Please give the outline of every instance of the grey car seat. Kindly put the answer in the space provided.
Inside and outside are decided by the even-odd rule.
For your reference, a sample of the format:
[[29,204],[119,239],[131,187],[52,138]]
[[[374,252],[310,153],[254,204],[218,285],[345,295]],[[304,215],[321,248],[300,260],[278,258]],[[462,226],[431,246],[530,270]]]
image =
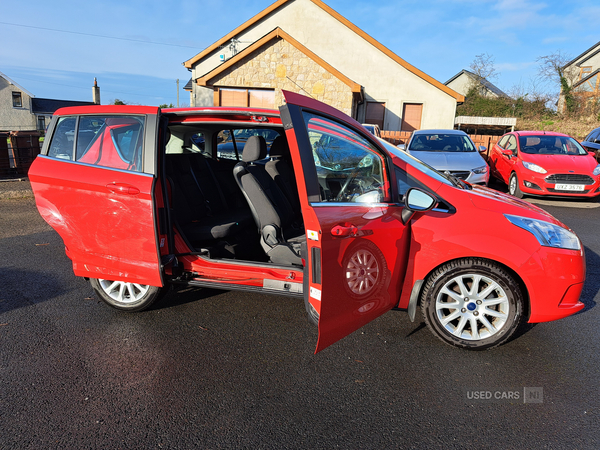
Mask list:
[[269,152],[270,159],[265,165],[266,170],[284,194],[289,202],[297,218],[301,218],[301,209],[295,176],[292,166],[290,152],[285,136],[278,136],[272,143]]
[[260,235],[260,244],[272,263],[290,265],[291,264],[302,265],[301,251],[302,244],[305,240],[304,230],[297,223],[293,209],[286,197],[265,169],[264,165],[255,163],[267,157],[267,148],[265,139],[261,136],[252,136],[247,141],[244,147],[241,161],[235,165],[233,170],[234,176],[249,205]]

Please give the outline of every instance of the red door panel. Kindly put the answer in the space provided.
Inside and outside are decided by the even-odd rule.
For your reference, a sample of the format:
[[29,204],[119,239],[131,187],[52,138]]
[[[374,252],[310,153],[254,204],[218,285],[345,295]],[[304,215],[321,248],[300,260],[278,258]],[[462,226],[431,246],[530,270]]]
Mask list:
[[319,206],[314,209],[320,225],[321,237],[322,273],[320,318],[317,351],[323,349],[391,309],[398,303],[401,284],[404,278],[409,241],[409,234],[399,219],[398,206],[376,207],[350,205],[352,206]]
[[[401,207],[391,201],[388,171],[385,166],[385,151],[361,134],[362,127],[354,120],[333,108],[310,98],[284,91],[287,104],[282,110],[282,117],[291,151],[301,201],[308,246],[308,288],[305,292],[306,301],[319,313],[319,336],[316,351],[324,349],[397,305],[406,268],[410,231],[400,220]],[[335,194],[324,193],[329,188],[344,186],[344,178],[352,180],[356,172],[348,159],[365,151],[383,166],[376,173],[380,193],[378,202],[364,202],[360,199],[345,197],[339,200]],[[317,152],[317,147],[330,144],[330,153]]]
[[153,176],[139,173],[122,171],[69,162],[43,156],[38,156],[31,167],[29,175],[40,214],[61,236],[65,244],[67,253],[72,260],[75,274],[80,276],[133,282],[157,286],[162,285],[155,233],[154,211],[152,198]]

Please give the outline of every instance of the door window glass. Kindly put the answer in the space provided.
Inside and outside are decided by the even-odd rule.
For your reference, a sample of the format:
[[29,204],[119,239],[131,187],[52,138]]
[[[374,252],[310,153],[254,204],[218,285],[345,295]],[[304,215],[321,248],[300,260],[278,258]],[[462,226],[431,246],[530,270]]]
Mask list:
[[498,142],[498,146],[502,148],[505,148],[508,140],[510,136],[511,135],[506,135],[501,138],[502,139]]
[[125,170],[142,171],[142,153],[144,122],[144,117],[134,116],[81,116],[77,132],[76,159],[79,162]]
[[516,138],[512,135],[511,135],[508,142],[507,147],[506,145],[505,149],[510,150],[515,154],[516,154],[517,147]]
[[365,138],[346,127],[337,123],[306,112],[304,116],[307,127],[321,192],[321,201],[328,202],[359,202],[368,203],[389,201],[388,180],[385,170],[384,160],[375,147]]
[[73,160],[73,154],[75,133],[76,121],[76,117],[61,117],[58,122],[53,135],[50,147],[48,152],[48,156],[61,159],[69,160]]

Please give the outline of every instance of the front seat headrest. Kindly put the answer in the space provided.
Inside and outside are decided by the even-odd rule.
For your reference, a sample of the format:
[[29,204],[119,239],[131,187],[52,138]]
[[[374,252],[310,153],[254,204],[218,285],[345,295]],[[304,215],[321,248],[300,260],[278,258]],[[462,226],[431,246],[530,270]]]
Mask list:
[[255,135],[248,138],[243,150],[242,159],[245,162],[252,162],[264,159],[267,155],[267,149],[266,142],[264,137]]
[[289,156],[289,151],[287,143],[285,137],[280,135],[275,138],[272,143],[269,151],[269,155],[271,158],[280,157],[285,157]]

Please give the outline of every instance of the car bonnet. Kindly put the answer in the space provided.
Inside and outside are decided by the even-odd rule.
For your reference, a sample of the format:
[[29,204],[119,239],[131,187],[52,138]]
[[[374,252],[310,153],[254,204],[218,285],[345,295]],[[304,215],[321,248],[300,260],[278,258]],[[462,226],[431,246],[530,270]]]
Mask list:
[[473,189],[469,192],[470,199],[474,206],[480,209],[491,211],[495,211],[504,214],[511,214],[545,221],[553,223],[568,229],[568,228],[546,211],[526,201],[521,200],[509,195],[486,187],[473,185]]
[[554,155],[532,154],[521,153],[521,157],[523,161],[533,163],[543,168],[549,172],[547,173],[569,173],[569,172],[589,174],[594,170],[598,163],[596,161],[594,157],[588,154],[584,155]]
[[415,151],[411,150],[409,153],[439,171],[450,170],[471,170],[486,164],[482,157],[476,152],[445,152],[423,151]]

